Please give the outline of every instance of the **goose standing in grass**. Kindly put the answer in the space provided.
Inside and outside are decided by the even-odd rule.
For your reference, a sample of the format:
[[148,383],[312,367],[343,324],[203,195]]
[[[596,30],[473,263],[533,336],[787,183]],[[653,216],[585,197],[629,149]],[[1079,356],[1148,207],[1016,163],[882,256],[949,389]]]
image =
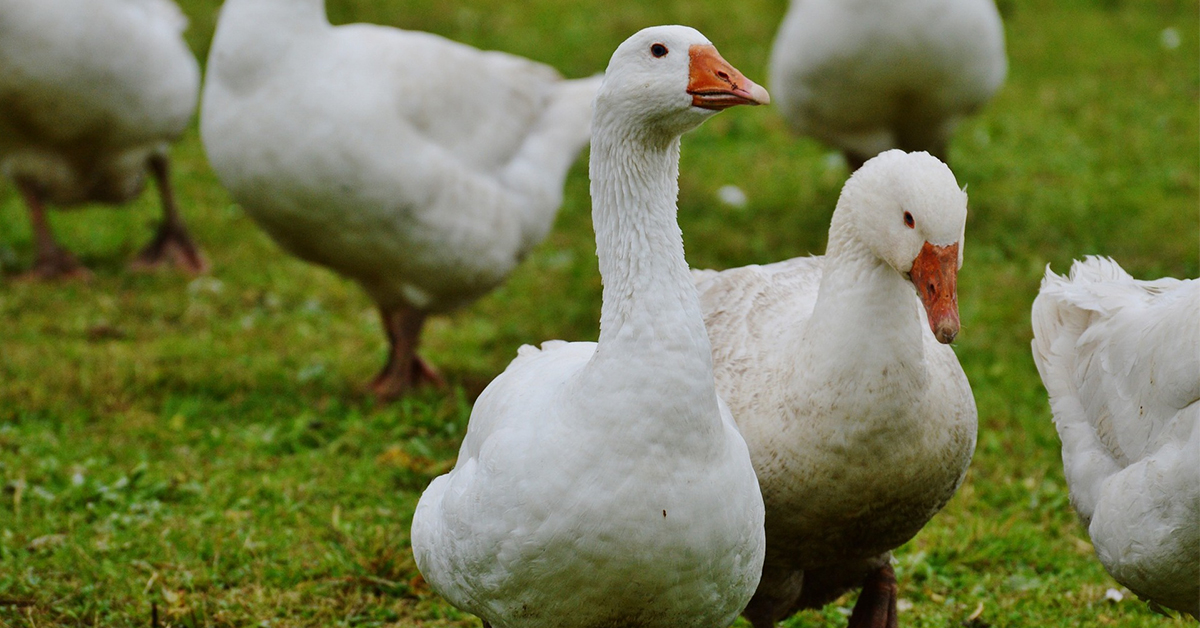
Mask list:
[[947,167],[931,155],[891,150],[872,159],[846,182],[832,218],[826,255],[716,272],[694,272],[712,344],[717,391],[728,403],[751,452],[766,504],[767,551],[761,583],[744,614],[756,628],[768,628],[802,608],[819,608],[850,589],[863,587],[849,624],[853,628],[892,628],[896,626],[896,586],[889,552],[914,536],[949,500],[964,477],[974,449],[978,417],[968,380],[949,345],[959,330],[956,289],[966,215],[966,196]]
[[732,623],[751,596],[761,571],[764,541],[762,500],[745,443],[714,388],[710,346],[685,260],[676,211],[680,135],[719,111],[739,104],[766,104],[769,95],[724,61],[705,37],[689,27],[666,26],[643,29],[621,44],[613,55],[595,103],[590,169],[597,252],[604,287],[598,343],[551,341],[537,349],[527,345],[477,400],[454,470],[434,480],[422,496],[414,516],[411,539],[418,568],[434,589],[452,603],[499,628],[723,627]]
[[1110,258],[1090,257],[1073,265],[1068,278],[1047,271],[1032,309],[1034,360],[1047,391],[1062,446],[1064,469],[1073,505],[1084,522],[1101,563],[1115,579],[1157,607],[1166,607],[1200,617],[1200,324],[1200,281],[1165,278],[1154,281],[1136,281]]
[[1007,69],[1002,22],[992,0],[793,0],[775,39],[770,72],[771,87],[784,117],[798,133],[811,136],[842,151],[852,171],[877,153],[896,148],[911,151],[926,151],[946,161],[948,143],[958,122],[984,105],[1003,83]]
[[156,236],[134,261],[134,267],[153,267],[168,259],[192,273],[206,270],[206,262],[191,239],[176,207],[169,180],[168,145],[182,134],[195,110],[200,81],[198,64],[181,36],[187,20],[171,0],[6,0],[0,14],[0,172],[13,180],[30,211],[35,258],[29,277],[43,279],[88,275],[88,271],[54,239],[47,218],[47,204],[67,207],[91,202],[124,203],[141,193],[148,171],[153,177],[161,195],[164,217]]
[[419,382],[441,380],[436,371],[415,353],[425,316],[462,307],[496,287],[549,231],[561,201],[567,171],[588,139],[591,103],[600,79],[564,80],[553,68],[505,53],[485,52],[430,34],[367,24],[330,26],[322,0],[227,0],[221,10],[210,55],[201,113],[201,136],[214,171],[238,203],[284,249],[306,261],[322,265],[358,282],[377,303],[390,344],[389,360],[371,386],[381,400],[398,397]]

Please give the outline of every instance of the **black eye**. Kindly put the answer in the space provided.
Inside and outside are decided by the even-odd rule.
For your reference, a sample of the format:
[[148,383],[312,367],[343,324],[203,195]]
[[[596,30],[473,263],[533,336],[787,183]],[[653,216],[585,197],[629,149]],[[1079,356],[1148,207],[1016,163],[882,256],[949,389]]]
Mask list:
[[668,49],[662,43],[656,43],[651,46],[650,50],[653,56],[657,58],[660,58],[668,54]]
[[915,222],[913,217],[911,213],[906,211],[904,214],[904,222],[908,228],[915,228]]

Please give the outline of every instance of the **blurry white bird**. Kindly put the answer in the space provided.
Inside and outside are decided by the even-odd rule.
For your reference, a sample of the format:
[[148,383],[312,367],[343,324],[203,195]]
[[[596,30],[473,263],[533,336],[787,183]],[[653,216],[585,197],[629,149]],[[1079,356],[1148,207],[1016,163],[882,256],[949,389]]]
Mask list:
[[974,449],[978,418],[969,383],[949,344],[959,330],[956,288],[967,209],[965,196],[948,167],[928,154],[892,150],[870,160],[846,182],[832,218],[826,255],[722,271],[694,271],[712,347],[718,394],[726,400],[750,449],[766,504],[767,551],[761,584],[744,613],[756,628],[768,628],[800,609],[821,607],[848,590],[863,587],[849,624],[853,628],[896,627],[896,586],[889,552],[914,536],[948,501],[963,479]]
[[565,81],[553,68],[505,53],[485,52],[430,34],[367,24],[330,26],[322,0],[227,0],[221,10],[209,59],[201,113],[202,141],[220,180],[251,217],[290,253],[358,281],[378,305],[391,345],[388,363],[371,385],[379,399],[395,398],[420,381],[441,381],[437,373],[414,353],[426,315],[464,306],[497,286],[548,232],[561,201],[566,172],[589,137],[591,103],[600,78]]
[[1032,309],[1033,357],[1049,396],[1055,423],[1061,439],[1064,470],[1072,502],[1088,531],[1100,562],[1116,580],[1153,604],[1200,616],[1200,318],[1200,281],[1168,279],[1137,281],[1109,258],[1089,257],[1073,264],[1068,278],[1047,271]]
[[775,39],[771,60],[770,82],[783,116],[798,133],[814,137],[843,151],[852,171],[873,156],[887,149],[925,150],[945,161],[950,137],[959,121],[984,105],[1003,82],[1007,70],[1002,23],[992,0],[793,0]]
[[175,205],[169,181],[167,151],[169,143],[180,137],[195,110],[200,80],[198,64],[181,36],[187,20],[171,0],[4,0],[0,5],[0,172],[14,181],[30,210],[35,250],[32,277],[85,276],[89,273],[52,236],[46,217],[46,204],[69,206],[89,202],[123,203],[140,194],[148,170],[154,177],[162,198],[164,219],[153,241],[141,253],[134,264],[141,267],[154,266],[169,258],[188,271],[201,272],[208,266],[189,236]]
[[767,93],[725,62],[705,37],[689,27],[670,26],[645,29],[629,38],[614,52],[596,100],[590,166],[594,221],[603,291],[599,341],[543,343],[541,350],[527,346],[478,399],[454,470],[434,480],[422,496],[414,516],[411,541],[418,568],[433,589],[457,606],[498,627],[555,628],[637,627],[642,628],[727,627],[756,588],[763,556],[762,500],[745,444],[714,389],[710,346],[685,260],[676,214],[680,136],[718,111],[735,105],[767,103]]

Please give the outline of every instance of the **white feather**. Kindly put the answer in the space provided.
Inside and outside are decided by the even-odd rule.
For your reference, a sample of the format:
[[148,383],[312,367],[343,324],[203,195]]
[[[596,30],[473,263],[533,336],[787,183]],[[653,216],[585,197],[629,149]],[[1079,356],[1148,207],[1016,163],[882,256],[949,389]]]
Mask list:
[[1200,615],[1200,323],[1200,281],[1168,279],[1136,281],[1109,258],[1089,257],[1073,264],[1068,278],[1047,271],[1032,309],[1033,356],[1049,396],[1055,423],[1063,444],[1063,462],[1072,500],[1106,569],[1120,582],[1153,603],[1192,614]]
[[[761,573],[764,543],[762,499],[746,446],[714,386],[709,343],[686,265],[676,212],[679,135],[713,113],[694,107],[687,91],[690,46],[709,43],[696,30],[679,26],[645,29],[627,40],[614,54],[596,102],[591,164],[593,211],[599,262],[604,285],[599,342],[546,342],[540,350],[527,345],[476,401],[455,469],[430,483],[414,514],[411,540],[417,566],[436,592],[499,628],[720,627],[730,625],[752,594]],[[671,53],[651,55],[656,42]]]
[[143,186],[149,156],[161,152],[182,133],[195,110],[200,80],[198,64],[180,35],[186,23],[176,6],[166,0],[5,0],[0,15],[0,173],[31,182],[44,200],[60,206],[92,201],[125,202],[139,193]]
[[[926,154],[889,151],[866,163],[846,184],[831,223],[828,254],[730,270],[694,273],[712,343],[718,393],[727,401],[749,446],[764,494],[768,543],[762,581],[745,614],[756,627],[771,626],[802,608],[823,606],[848,589],[861,587],[868,572],[887,562],[890,551],[910,539],[945,505],[962,481],[974,449],[977,415],[969,384],[951,348],[935,340],[912,282],[903,276],[926,241],[961,243],[967,201],[946,165]],[[905,226],[905,211],[915,217],[915,229]]]
[[548,232],[561,201],[566,172],[590,136],[591,103],[600,78],[566,81],[549,66],[500,52],[485,52],[430,34],[367,24],[330,26],[321,0],[227,0],[221,11],[211,51],[202,105],[201,132],[208,157],[222,182],[256,222],[291,253],[358,281],[383,308],[405,305],[436,313],[465,305],[498,285]]
[[797,132],[812,136],[864,160],[887,149],[927,150],[942,158],[947,141],[960,119],[981,107],[1002,84],[1007,70],[1002,25],[993,0],[793,0],[776,36],[771,59],[771,88],[783,114]]

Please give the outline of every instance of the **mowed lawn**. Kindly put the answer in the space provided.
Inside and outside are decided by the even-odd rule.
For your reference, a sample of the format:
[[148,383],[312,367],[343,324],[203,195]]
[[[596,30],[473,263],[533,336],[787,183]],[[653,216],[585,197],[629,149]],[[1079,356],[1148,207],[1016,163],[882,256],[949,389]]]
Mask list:
[[[177,189],[186,217],[213,264],[212,274],[194,279],[176,273],[132,274],[124,266],[149,237],[160,212],[153,191],[126,208],[95,207],[51,216],[57,235],[96,273],[91,283],[28,284],[10,278],[30,265],[32,251],[26,210],[9,182],[0,186],[0,370],[0,626],[150,626],[153,608],[161,626],[477,626],[478,620],[447,605],[420,579],[408,548],[408,529],[417,499],[429,480],[452,467],[475,395],[511,360],[520,344],[554,338],[595,339],[600,295],[583,156],[568,179],[565,203],[553,232],[503,287],[462,312],[430,320],[424,350],[452,382],[450,390],[425,390],[393,406],[376,406],[364,388],[384,358],[384,341],[373,306],[354,284],[284,255],[228,197],[207,165],[194,125],[173,151]],[[1156,615],[1104,573],[1069,503],[1047,399],[1029,354],[1029,309],[1046,264],[1061,272],[1083,254],[1110,254],[1138,278],[1197,276],[1200,211],[1200,11],[1192,0],[1002,0],[1011,70],[1005,87],[989,107],[959,130],[950,155],[959,182],[969,186],[970,210],[960,288],[962,330],[955,347],[974,389],[980,416],[979,446],[965,483],[944,511],[896,554],[903,627],[1158,627],[1191,623]],[[813,141],[791,137],[774,107],[725,112],[684,139],[679,217],[692,266],[722,268],[822,252],[829,218],[847,172],[837,157]],[[745,75],[765,83],[767,58],[785,0],[638,2],[630,0],[328,0],[333,22],[369,21],[434,32],[480,47],[504,50],[550,63],[571,77],[601,72],[616,45],[638,28],[665,22],[697,26]],[[215,21],[217,0],[187,0],[188,41],[203,60]],[[849,597],[822,611],[800,614],[787,626],[844,626]],[[716,190],[737,184],[750,198],[744,209],[721,204]],[[1120,602],[1105,598],[1109,588],[1125,594]]]

